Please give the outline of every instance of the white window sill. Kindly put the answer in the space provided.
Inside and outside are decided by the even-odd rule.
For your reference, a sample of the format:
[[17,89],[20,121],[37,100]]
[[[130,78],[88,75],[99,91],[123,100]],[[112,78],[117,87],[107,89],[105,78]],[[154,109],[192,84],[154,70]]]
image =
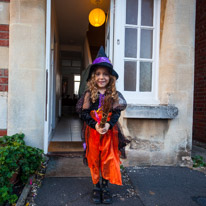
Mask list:
[[133,118],[152,119],[174,119],[178,114],[178,108],[173,105],[148,105],[132,104],[128,104],[126,109],[125,111],[124,118]]

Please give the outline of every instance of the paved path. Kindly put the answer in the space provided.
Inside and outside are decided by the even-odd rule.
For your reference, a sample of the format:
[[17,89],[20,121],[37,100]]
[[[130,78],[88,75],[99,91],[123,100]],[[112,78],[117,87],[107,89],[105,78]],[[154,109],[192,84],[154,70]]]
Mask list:
[[[178,167],[130,167],[123,170],[122,174],[124,186],[110,185],[113,195],[113,205],[123,206],[199,206],[206,206],[206,174],[186,168]],[[35,199],[35,203],[39,206],[82,206],[95,205],[91,203],[90,197],[92,189],[92,183],[91,178],[86,177],[82,178],[78,177],[45,177],[43,180],[42,185],[38,190]]]
[[202,206],[206,206],[206,175],[198,171],[195,171],[188,168],[178,167],[148,167],[150,168],[129,169],[129,176],[135,188],[138,188],[140,198],[145,206],[198,206],[198,205]]

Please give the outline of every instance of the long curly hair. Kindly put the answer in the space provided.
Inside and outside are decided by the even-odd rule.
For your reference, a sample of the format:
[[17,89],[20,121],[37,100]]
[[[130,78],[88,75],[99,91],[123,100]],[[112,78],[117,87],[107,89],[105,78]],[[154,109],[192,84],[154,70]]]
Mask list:
[[[112,101],[117,101],[118,99],[118,92],[117,94],[115,83],[116,85],[116,78],[110,74],[109,77],[109,82],[107,86],[106,85],[106,90],[105,95],[109,96],[114,100]],[[91,99],[93,104],[98,98],[98,90],[97,85],[95,81],[95,71],[97,70],[94,70],[89,81],[88,80],[87,86],[91,94]]]

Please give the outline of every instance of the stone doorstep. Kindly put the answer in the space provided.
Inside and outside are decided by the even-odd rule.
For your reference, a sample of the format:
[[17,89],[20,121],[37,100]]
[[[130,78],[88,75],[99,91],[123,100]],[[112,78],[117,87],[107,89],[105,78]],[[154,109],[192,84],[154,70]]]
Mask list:
[[49,153],[54,152],[78,152],[80,153],[84,151],[82,144],[82,142],[76,142],[60,141],[53,141],[49,143],[48,151]]

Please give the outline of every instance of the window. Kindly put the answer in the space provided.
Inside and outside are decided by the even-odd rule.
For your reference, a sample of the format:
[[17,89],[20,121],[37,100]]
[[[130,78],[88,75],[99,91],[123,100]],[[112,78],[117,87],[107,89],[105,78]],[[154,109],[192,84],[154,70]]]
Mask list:
[[129,103],[144,103],[149,104],[153,103],[155,104],[159,103],[157,98],[158,82],[158,69],[159,47],[159,38],[160,0],[117,0],[116,7],[116,14],[115,18],[116,26],[116,32],[115,36],[116,44],[114,63],[114,68],[117,68],[117,72],[119,73],[120,77],[118,81],[117,87],[125,96]]
[[62,62],[62,66],[66,67],[71,66],[71,60],[69,60],[63,59]]
[[80,75],[74,75],[74,94],[77,95],[78,95],[80,83]]
[[68,59],[64,59],[60,62],[62,62],[62,66],[65,67],[81,67],[81,61],[79,60]]

